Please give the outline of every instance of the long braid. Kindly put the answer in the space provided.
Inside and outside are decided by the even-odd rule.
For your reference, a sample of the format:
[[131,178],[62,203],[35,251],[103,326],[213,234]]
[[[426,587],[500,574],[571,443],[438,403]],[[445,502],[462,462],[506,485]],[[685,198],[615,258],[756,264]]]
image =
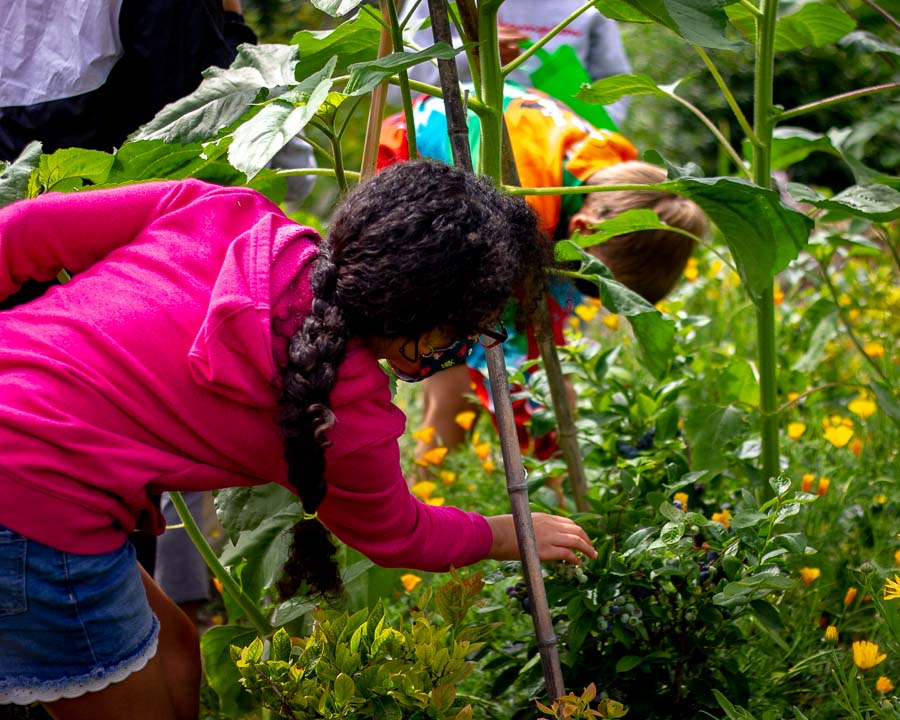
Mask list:
[[[301,499],[305,516],[314,515],[325,496],[325,450],[330,444],[326,433],[334,425],[334,415],[328,404],[329,395],[335,384],[338,367],[345,354],[348,338],[343,313],[336,301],[337,271],[327,248],[323,247],[309,281],[314,295],[311,312],[290,341],[282,395],[283,412],[281,424],[284,435],[289,480]],[[304,583],[309,592],[334,598],[340,595],[342,584],[337,564],[334,558],[337,549],[328,531],[316,518],[304,517],[294,526],[291,552],[277,587],[283,598],[295,595]]]

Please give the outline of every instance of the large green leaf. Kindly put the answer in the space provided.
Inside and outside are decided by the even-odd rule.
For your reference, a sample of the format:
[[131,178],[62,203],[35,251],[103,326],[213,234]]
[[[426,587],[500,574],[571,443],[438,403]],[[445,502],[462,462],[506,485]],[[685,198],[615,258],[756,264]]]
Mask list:
[[333,57],[318,73],[305,80],[294,89],[263,106],[262,110],[249,120],[238,127],[234,134],[234,139],[228,150],[228,158],[232,165],[247,174],[248,179],[252,179],[293,137],[297,135],[316,114],[329,95],[333,82],[332,75],[337,60]]
[[792,261],[806,245],[813,222],[803,214],[785,205],[776,191],[758,186],[742,179],[729,177],[701,178],[683,177],[654,185],[656,189],[679,194],[695,202],[719,228],[735,260],[737,269],[751,298],[757,303],[771,291],[772,278]]
[[155,117],[132,136],[134,140],[160,139],[169,142],[187,143],[209,139],[239,119],[251,106],[260,94],[277,97],[286,87],[295,83],[295,67],[297,63],[297,48],[291,45],[265,44],[261,45],[242,45],[235,60],[227,70],[214,67],[207,70],[203,81],[193,93],[164,107]]
[[775,35],[775,50],[779,52],[799,50],[809,47],[821,47],[835,42],[855,29],[856,23],[852,18],[840,10],[823,3],[810,3],[802,6],[797,12],[778,19]]
[[[828,136],[799,127],[787,126],[781,126],[774,129],[771,147],[771,162],[773,170],[779,170],[787,168],[803,160],[813,152],[823,152],[840,157],[841,154]],[[744,157],[750,159],[752,150],[750,142],[745,139],[742,146]]]
[[384,80],[396,74],[401,71],[406,70],[427,60],[434,59],[452,60],[463,48],[455,48],[445,43],[439,43],[430,47],[415,53],[402,52],[392,53],[380,59],[357,63],[350,65],[351,77],[344,91],[350,95],[362,95],[370,92]]
[[850,186],[831,198],[827,198],[813,188],[797,183],[789,183],[788,190],[796,201],[808,203],[817,207],[880,222],[887,222],[900,218],[900,192],[885,185],[878,184]]
[[727,0],[599,0],[596,4],[599,10],[609,17],[616,19],[643,22],[650,20],[670,29],[692,44],[706,47],[722,49],[733,49],[743,45],[726,37],[727,18],[724,8],[731,3]]
[[665,91],[658,87],[655,81],[645,74],[623,74],[612,76],[595,81],[588,87],[583,87],[575,96],[578,100],[593,104],[608,105],[626,96],[651,94],[658,95],[668,95]]
[[588,248],[605,242],[615,237],[638,231],[651,230],[671,230],[671,226],[661,221],[655,211],[641,208],[624,211],[615,217],[592,226],[590,234],[577,236],[577,243],[579,247]]
[[360,5],[364,0],[311,0],[312,5],[318,9],[334,17],[345,15]]
[[304,78],[320,70],[331,57],[337,58],[336,71],[341,72],[351,64],[374,59],[377,55],[381,26],[378,20],[372,12],[361,11],[353,19],[341,23],[332,30],[318,31],[303,30],[293,36],[291,43],[298,48],[299,58],[295,73],[298,78]]
[[724,471],[730,465],[725,451],[730,443],[736,439],[743,429],[744,411],[733,405],[724,407],[712,406],[695,407],[690,410],[685,422],[685,433],[691,449],[691,467],[697,470],[706,470],[713,474]]
[[203,147],[200,143],[182,144],[167,143],[161,140],[148,140],[144,141],[125,142],[117,152],[107,182],[111,184],[165,178],[178,179],[191,176],[192,172],[208,160],[202,157]]
[[581,262],[578,276],[597,285],[601,301],[608,311],[626,316],[630,322],[640,349],[643,363],[656,377],[663,377],[673,356],[674,322],[663,318],[656,309],[639,295],[615,280],[611,272],[599,261],[578,246],[578,237],[573,240],[564,240],[556,244],[556,259],[562,262]]
[[69,191],[83,187],[84,181],[89,180],[93,185],[105,182],[115,159],[112,154],[100,151],[75,148],[65,148],[48,155],[41,155],[37,171],[32,177],[32,182],[36,182],[44,190]]
[[286,488],[273,483],[251,487],[235,487],[222,489],[216,492],[214,502],[218,517],[232,541],[236,541],[240,533],[257,527],[266,519],[284,511],[299,517],[302,511],[298,498]]
[[3,169],[0,173],[0,208],[15,201],[25,198],[27,194],[31,175],[37,169],[41,155],[41,144],[37,142],[31,142],[25,147],[16,160]]
[[212,627],[201,636],[200,648],[203,659],[203,668],[209,684],[219,697],[221,708],[227,717],[247,717],[253,715],[254,703],[251,696],[243,689],[238,668],[230,656],[229,646],[243,647],[250,644],[257,636],[255,630],[233,625]]
[[845,35],[838,43],[838,46],[845,50],[851,55],[864,55],[882,52],[900,56],[900,46],[894,45],[889,43],[870,32],[858,30]]

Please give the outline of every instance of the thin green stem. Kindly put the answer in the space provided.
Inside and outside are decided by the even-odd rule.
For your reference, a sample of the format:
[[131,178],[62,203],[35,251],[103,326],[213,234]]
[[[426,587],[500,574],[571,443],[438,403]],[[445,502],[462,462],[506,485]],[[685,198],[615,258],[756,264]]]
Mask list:
[[[295,168],[293,169],[280,169],[274,172],[279,177],[305,176],[312,176],[337,178],[336,170],[329,168]],[[360,176],[359,172],[344,170],[343,175],[347,178],[358,181]],[[252,182],[249,186],[253,187]]]
[[[407,130],[406,134],[408,150],[408,157],[413,159],[418,158],[415,126],[408,74],[406,70],[402,70],[397,74],[401,93],[401,99]],[[404,49],[401,26],[398,19],[396,7],[394,0],[390,0],[386,3],[389,13],[391,39],[394,53],[402,53]]]
[[711,132],[732,159],[735,165],[743,174],[749,178],[750,174],[742,158],[731,145],[728,140],[708,117],[697,107],[685,99],[673,93],[665,93],[670,97],[685,107],[697,117]]
[[806,114],[830,107],[862,97],[892,90],[900,89],[900,81],[863,88],[837,95],[790,109],[778,114],[778,120],[783,121]]
[[183,524],[185,530],[209,568],[238,606],[242,609],[253,626],[262,637],[269,637],[275,630],[261,612],[253,600],[244,593],[232,576],[221,563],[204,536],[190,512],[180,492],[169,491],[169,496]]
[[558,187],[521,187],[509,185],[502,186],[503,190],[511,195],[526,196],[537,195],[571,195],[588,194],[596,192],[606,192],[648,190],[668,191],[665,187],[657,184],[620,184],[616,185],[589,185]]
[[594,6],[594,2],[589,2],[576,10],[553,28],[546,34],[525,50],[508,64],[502,68],[502,74],[506,77],[518,68],[542,48],[578,17]]
[[852,323],[846,315],[838,299],[839,293],[834,285],[828,272],[827,265],[817,258],[815,259],[818,264],[824,281],[834,302],[837,309],[838,316],[848,336],[853,344],[880,378],[890,387],[892,386],[891,380],[877,362],[866,353],[863,345],[857,336],[853,329]]
[[867,5],[883,16],[889,23],[893,25],[895,29],[900,30],[900,21],[899,21],[889,13],[882,8],[872,0],[861,0]]
[[800,393],[794,398],[782,404],[778,409],[778,413],[782,414],[791,408],[797,405],[800,401],[813,394],[830,388],[837,387],[863,388],[866,386],[856,383],[825,383]]
[[353,100],[349,111],[347,111],[340,126],[337,130],[336,133],[339,139],[342,139],[356,109],[363,99],[362,94]]
[[752,14],[756,17],[761,17],[762,14],[758,7],[748,0],[740,0],[739,4],[749,11]]
[[757,145],[759,141],[744,114],[741,110],[733,94],[715,65],[712,61],[708,54],[702,47],[695,45],[694,49],[707,67],[721,91],[745,135],[752,144]]
[[328,137],[332,144],[334,164],[334,175],[341,193],[346,193],[348,189],[347,175],[344,168],[343,155],[340,140],[335,134],[329,133]]

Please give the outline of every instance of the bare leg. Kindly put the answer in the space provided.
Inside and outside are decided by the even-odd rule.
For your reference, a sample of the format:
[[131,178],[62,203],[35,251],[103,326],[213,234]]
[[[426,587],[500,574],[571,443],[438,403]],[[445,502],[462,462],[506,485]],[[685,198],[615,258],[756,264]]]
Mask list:
[[160,622],[160,632],[157,654],[144,668],[120,682],[111,684],[104,690],[46,704],[47,711],[57,720],[93,720],[118,719],[126,716],[131,720],[196,720],[199,714],[199,688],[201,671],[198,634],[192,622],[159,588],[142,568],[142,578],[150,605]]

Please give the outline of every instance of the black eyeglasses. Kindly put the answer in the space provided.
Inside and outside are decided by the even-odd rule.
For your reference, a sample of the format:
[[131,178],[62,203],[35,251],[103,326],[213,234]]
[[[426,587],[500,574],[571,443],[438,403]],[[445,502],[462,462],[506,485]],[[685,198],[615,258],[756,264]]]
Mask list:
[[[470,337],[473,339],[477,338],[480,345],[486,349],[492,348],[504,342],[508,339],[508,333],[502,321],[499,321],[499,330],[493,330],[481,328],[477,328],[475,333]],[[419,358],[418,345],[421,336],[414,338],[409,338],[403,343],[399,349],[400,355],[410,362],[417,362]],[[427,354],[428,355],[445,352],[453,347],[457,343],[452,343],[444,348],[431,348]],[[410,354],[409,349],[410,344],[416,352]]]

